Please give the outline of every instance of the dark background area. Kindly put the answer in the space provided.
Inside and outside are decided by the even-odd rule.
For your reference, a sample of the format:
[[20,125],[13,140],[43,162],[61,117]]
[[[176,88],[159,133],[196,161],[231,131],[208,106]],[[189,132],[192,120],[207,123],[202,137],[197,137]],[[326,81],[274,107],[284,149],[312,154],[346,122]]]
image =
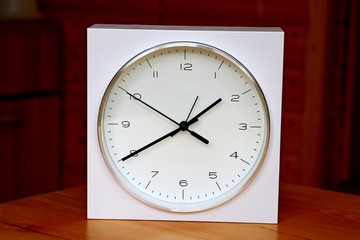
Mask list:
[[360,91],[359,48],[359,1],[353,0],[336,1],[332,0],[226,0],[220,1],[200,0],[196,1],[154,0],[141,1],[119,0],[38,0],[24,10],[13,11],[1,5],[0,14],[0,202],[78,185],[86,184],[86,55],[86,29],[94,23],[128,24],[281,27],[285,33],[281,159],[281,181],[353,193],[360,194],[360,125],[360,96],[356,93]]

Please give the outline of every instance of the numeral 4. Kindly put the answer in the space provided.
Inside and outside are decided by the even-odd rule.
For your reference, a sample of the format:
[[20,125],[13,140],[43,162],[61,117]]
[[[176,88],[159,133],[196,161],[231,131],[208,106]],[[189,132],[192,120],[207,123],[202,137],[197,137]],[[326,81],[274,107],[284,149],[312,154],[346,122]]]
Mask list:
[[237,151],[236,151],[229,156],[232,157],[236,159],[239,157]]

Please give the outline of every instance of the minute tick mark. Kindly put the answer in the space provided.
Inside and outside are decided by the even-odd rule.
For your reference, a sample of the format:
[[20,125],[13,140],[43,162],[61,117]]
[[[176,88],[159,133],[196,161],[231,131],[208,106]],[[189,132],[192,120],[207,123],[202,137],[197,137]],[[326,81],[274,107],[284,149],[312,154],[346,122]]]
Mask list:
[[222,191],[217,181],[216,184],[219,190]]
[[145,189],[147,189],[151,182],[151,179],[146,186]]
[[151,69],[152,67],[152,66],[148,60],[147,58],[146,61],[148,64]]
[[243,95],[251,91],[253,89],[250,89],[246,91],[241,94]]
[[218,70],[221,68],[224,62],[224,60],[223,60],[218,68]]

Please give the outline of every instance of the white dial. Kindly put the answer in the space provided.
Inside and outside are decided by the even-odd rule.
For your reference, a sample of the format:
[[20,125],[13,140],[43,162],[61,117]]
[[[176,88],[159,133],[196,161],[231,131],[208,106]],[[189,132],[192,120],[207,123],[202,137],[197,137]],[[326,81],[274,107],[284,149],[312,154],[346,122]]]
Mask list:
[[166,210],[178,212],[200,211],[220,205],[240,193],[255,175],[265,157],[270,133],[269,111],[261,89],[253,76],[241,63],[225,52],[205,44],[190,42],[174,42],[157,46],[140,53],[123,66],[112,79],[104,95],[100,108],[98,119],[98,134],[101,151],[108,166],[118,181],[127,191],[140,200],[150,205]]

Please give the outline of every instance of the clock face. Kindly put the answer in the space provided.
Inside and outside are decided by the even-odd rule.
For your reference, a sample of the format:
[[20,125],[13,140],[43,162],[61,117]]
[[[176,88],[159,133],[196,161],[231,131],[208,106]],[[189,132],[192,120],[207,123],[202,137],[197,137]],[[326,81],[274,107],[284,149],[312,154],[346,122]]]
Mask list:
[[239,194],[254,177],[265,157],[269,139],[270,129],[269,114],[265,98],[256,80],[244,66],[230,55],[209,45],[191,42],[173,42],[157,46],[140,53],[120,68],[111,81],[103,97],[98,117],[98,135],[101,152],[107,165],[122,187],[138,199],[154,207],[176,212],[189,212],[205,210],[219,205]]

